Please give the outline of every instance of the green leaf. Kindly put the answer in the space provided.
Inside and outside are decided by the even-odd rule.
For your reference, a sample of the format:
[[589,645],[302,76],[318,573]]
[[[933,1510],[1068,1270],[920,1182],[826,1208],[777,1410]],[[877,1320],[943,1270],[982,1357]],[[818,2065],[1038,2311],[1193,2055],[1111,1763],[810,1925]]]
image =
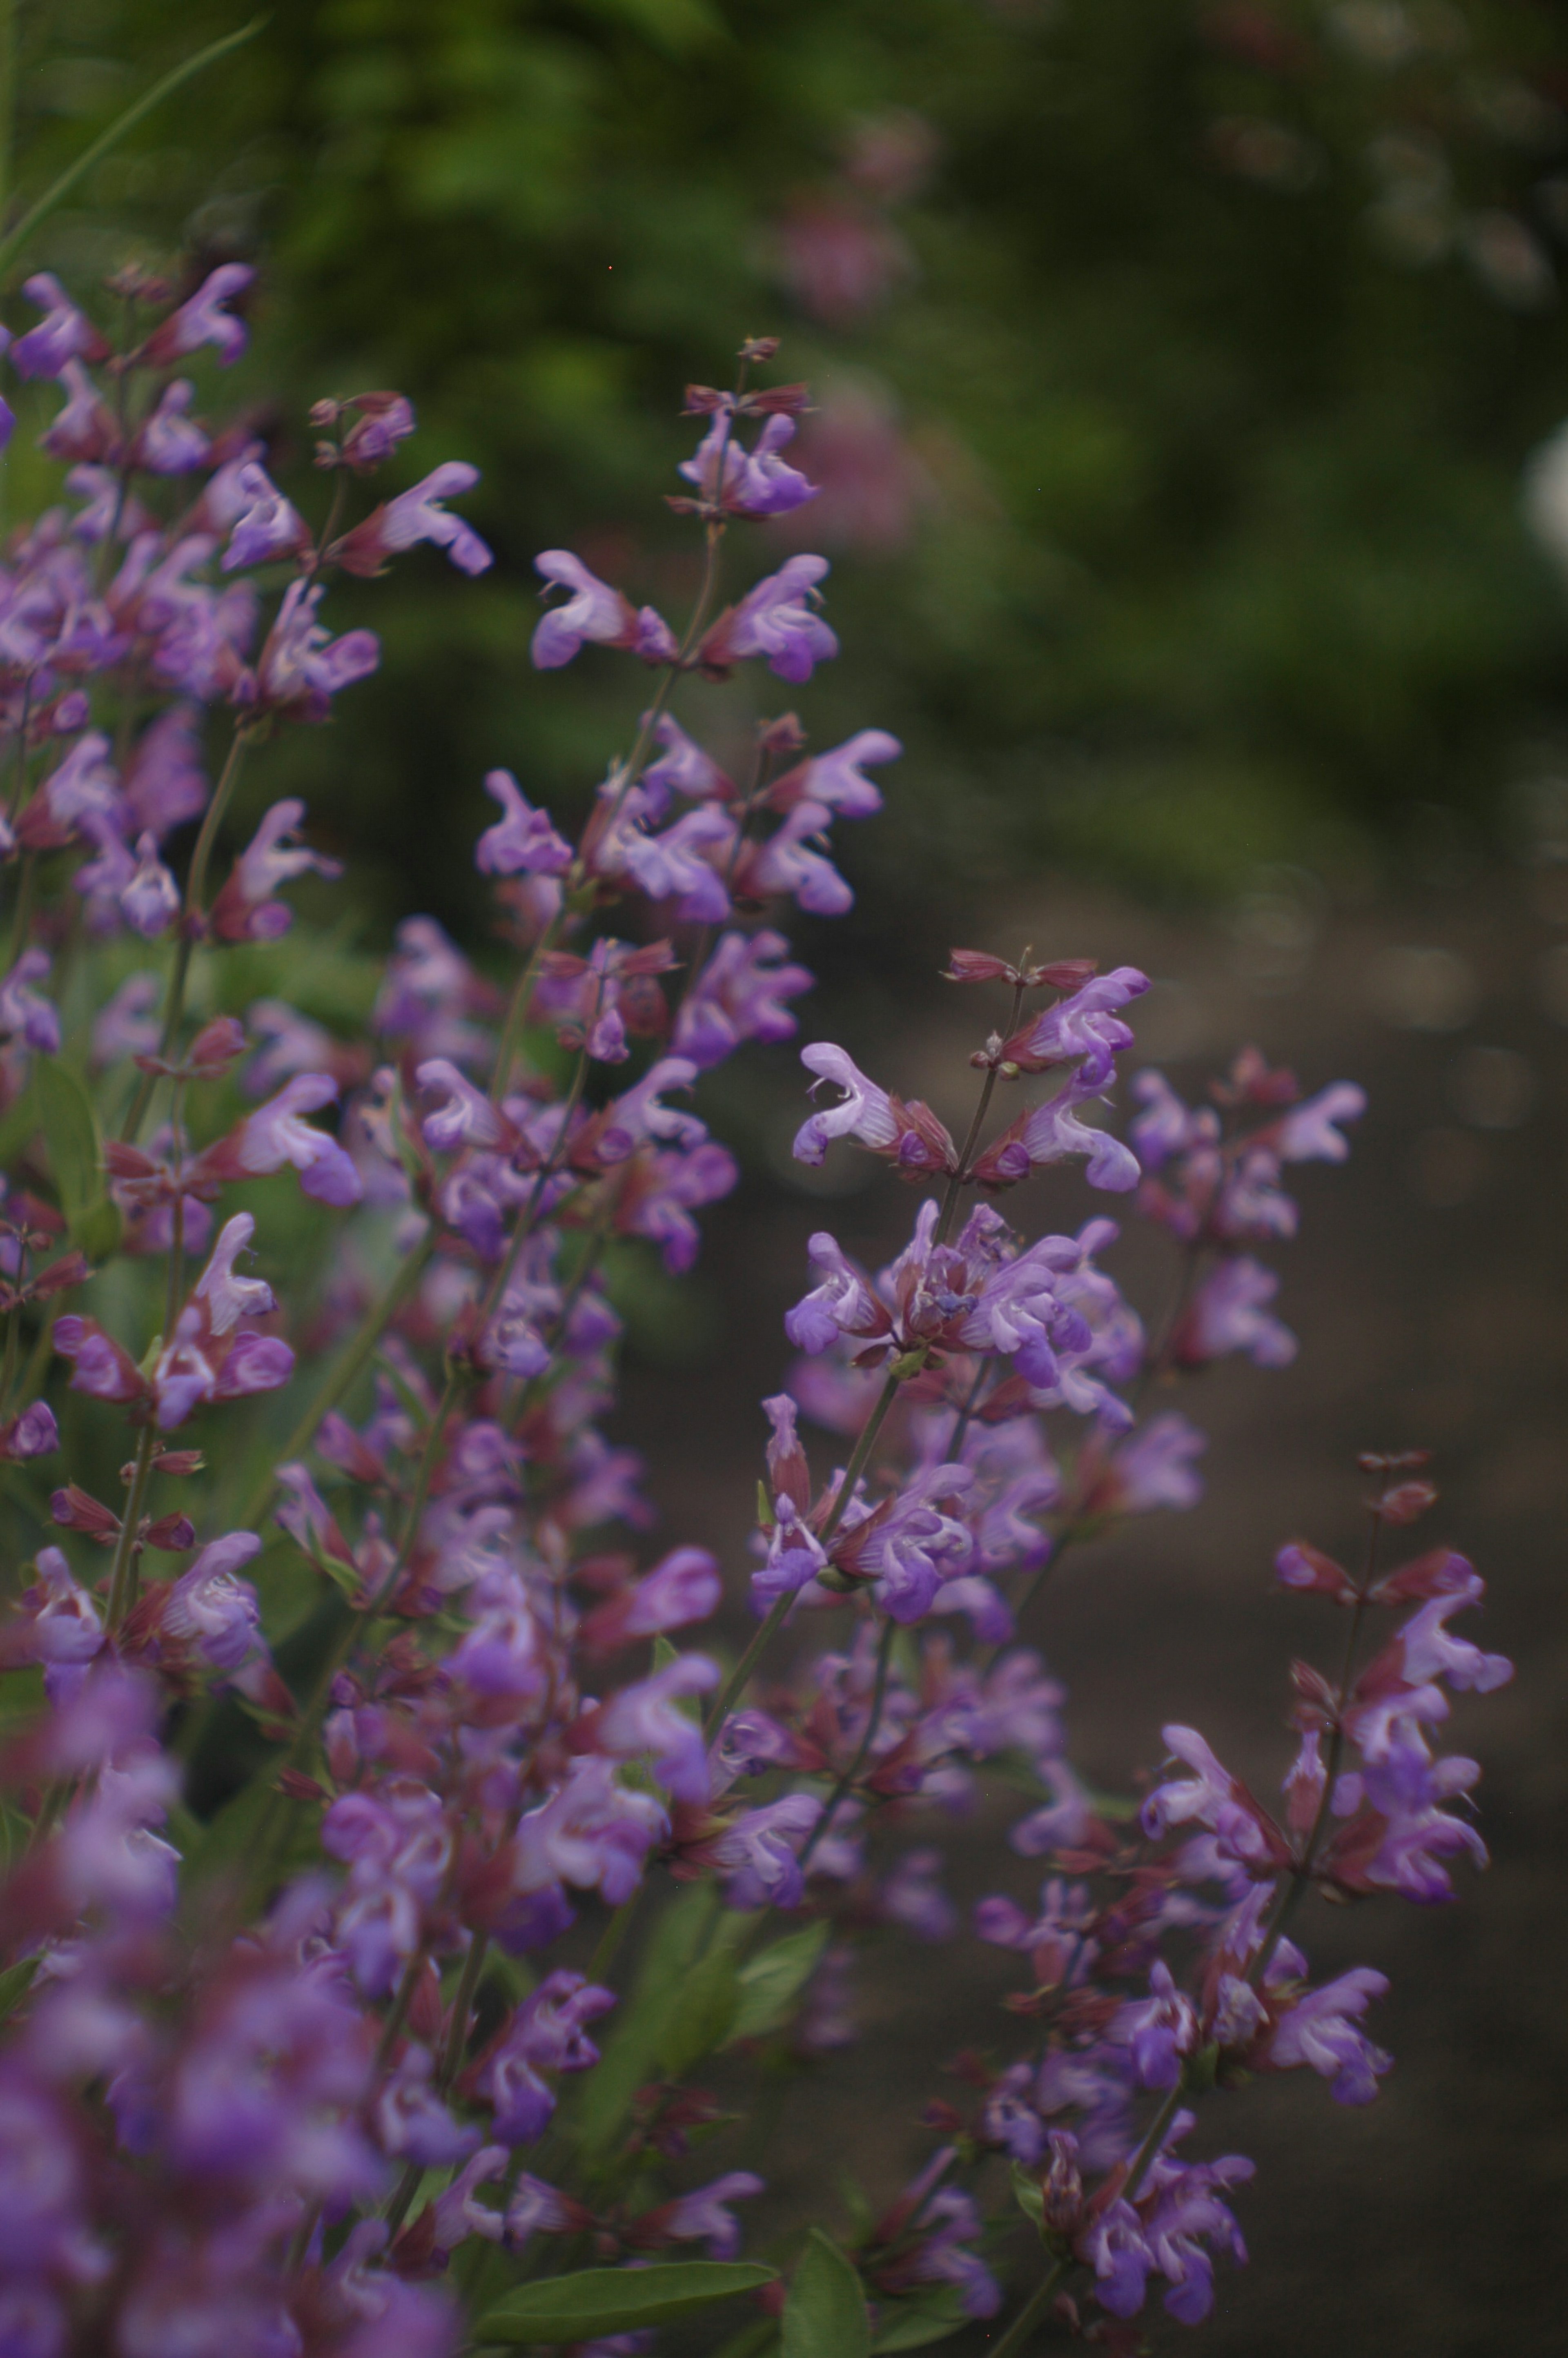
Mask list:
[[1041,2234],[1044,2233],[1043,2188],[1014,2161],[1011,2170],[1012,2190],[1019,2208]]
[[102,1259],[116,1248],[121,1222],[117,1209],[108,1199],[104,1178],[102,1139],[95,1110],[84,1087],[71,1069],[56,1056],[39,1056],[27,1093],[34,1102],[34,1119],[45,1132],[53,1175],[72,1241],[93,1259]]
[[657,2052],[666,2078],[682,2080],[696,2065],[727,2042],[738,2016],[741,2000],[739,1975],[730,1946],[732,1917],[726,1919],[707,1954],[686,1975],[676,1995],[676,2001],[664,2024]]
[[884,2307],[881,2326],[872,2345],[874,2358],[882,2358],[881,2353],[916,2349],[950,2338],[971,2321],[964,2310],[959,2294],[954,2288],[946,2288],[928,2299]]
[[871,2343],[870,2319],[859,2274],[843,2251],[818,2229],[813,2228],[793,2277],[783,2315],[781,2358],[869,2358]]
[[658,2326],[691,2315],[774,2280],[778,2271],[756,2263],[687,2261],[633,2268],[596,2268],[522,2288],[480,2319],[473,2336],[479,2343],[529,2344],[574,2342]]
[[0,2022],[5,2022],[26,1996],[36,1974],[40,1960],[35,1956],[22,1960],[0,1973]]
[[568,2115],[585,2153],[597,2156],[613,2141],[638,2087],[654,2075],[658,2064],[665,2026],[678,2000],[683,1981],[708,1935],[718,1896],[712,1884],[693,1885],[666,1909],[653,1936],[632,2001],[613,2017],[614,2028],[602,2045],[601,2061],[584,2080],[580,2094]]
[[787,2019],[791,2006],[815,1970],[832,1931],[828,1920],[823,1919],[802,1927],[770,1946],[739,1970],[739,2006],[729,2035],[730,2041],[766,2035]]

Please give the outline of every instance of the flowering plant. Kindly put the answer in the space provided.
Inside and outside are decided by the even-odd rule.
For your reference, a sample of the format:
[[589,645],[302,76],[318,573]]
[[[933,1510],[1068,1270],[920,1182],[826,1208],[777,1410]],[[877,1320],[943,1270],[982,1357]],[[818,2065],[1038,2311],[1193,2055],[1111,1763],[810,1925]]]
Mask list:
[[[66,469],[63,501],[13,535],[0,581],[10,944],[0,990],[2,1468],[23,1563],[0,1631],[8,1866],[0,2017],[0,2348],[7,2358],[420,2358],[512,2343],[620,2353],[714,2308],[735,2358],[914,2349],[994,2317],[1003,2353],[1048,2323],[1131,2352],[1153,2297],[1190,2325],[1212,2305],[1214,2254],[1246,2256],[1231,2201],[1250,2163],[1183,2158],[1198,2101],[1246,2074],[1308,2068],[1362,2104],[1390,2064],[1365,2025],[1384,1977],[1366,1967],[1317,1985],[1292,1932],[1304,1892],[1446,1900],[1477,1766],[1433,1749],[1453,1691],[1496,1687],[1510,1667],[1448,1629],[1483,1584],[1446,1546],[1390,1568],[1386,1543],[1434,1501],[1417,1461],[1373,1455],[1360,1567],[1293,1541],[1277,1574],[1346,1617],[1337,1670],[1293,1669],[1295,1754],[1272,1812],[1180,1725],[1141,1807],[1093,1790],[1074,1768],[1033,1622],[1061,1558],[1126,1519],[1193,1505],[1204,1442],[1167,1389],[1227,1353],[1276,1368],[1296,1349],[1258,1249],[1293,1232],[1287,1165],[1343,1157],[1362,1093],[1343,1082],[1311,1096],[1249,1051],[1196,1109],[1144,1070],[1124,1139],[1106,1110],[1145,976],[1070,957],[955,950],[949,977],[994,1004],[965,1138],[816,1041],[800,1162],[857,1145],[921,1191],[906,1248],[878,1273],[816,1235],[766,1444],[750,1573],[678,1541],[642,1565],[642,1463],[606,1437],[620,1323],[604,1271],[619,1239],[685,1273],[738,1166],[691,1101],[726,1057],[795,1034],[809,977],[773,919],[848,908],[831,826],[874,816],[897,741],[876,727],[817,753],[793,712],[762,721],[745,773],[731,778],[671,708],[675,691],[754,662],[795,687],[838,651],[806,553],[720,604],[730,528],[807,505],[814,487],[787,457],[806,389],[756,384],[776,347],[748,341],[731,391],[687,390],[704,432],[674,504],[701,533],[705,568],[681,629],[554,549],[532,659],[546,673],[596,645],[648,666],[650,702],[574,841],[499,767],[477,850],[512,955],[499,988],[428,917],[410,917],[357,1022],[312,1006],[286,887],[338,872],[283,798],[213,885],[242,765],[377,667],[376,638],[323,617],[334,575],[373,576],[423,543],[472,576],[492,558],[455,509],[475,471],[453,460],[378,502],[363,490],[416,429],[396,392],[318,403],[320,524],[279,490],[249,428],[205,424],[186,363],[239,355],[248,269],[225,265],[186,296],[124,272],[117,343],[47,275],[10,364],[62,393],[42,444]],[[746,2259],[739,2206],[766,2192],[751,2147],[693,2163],[725,2125],[708,2067],[786,2078],[851,2038],[856,1960],[870,1936],[954,1937],[935,1833],[978,1810],[988,1782],[1024,1797],[1007,1842],[1047,1870],[1036,1910],[987,1898],[971,1929],[1020,1960],[1005,2058],[964,2062],[967,2101],[931,2100],[932,2155],[884,2214],[782,2230]],[[1012,1191],[1056,1164],[1170,1232],[1174,1298],[1150,1326],[1103,1267],[1115,1221],[1028,1238]]]

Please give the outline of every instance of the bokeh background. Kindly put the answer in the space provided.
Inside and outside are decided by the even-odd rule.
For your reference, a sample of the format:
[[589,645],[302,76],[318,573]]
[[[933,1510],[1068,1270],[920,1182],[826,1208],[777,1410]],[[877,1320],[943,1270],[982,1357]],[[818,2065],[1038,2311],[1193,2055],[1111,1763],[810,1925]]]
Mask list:
[[[1266,1578],[1279,1538],[1346,1536],[1356,1447],[1426,1443],[1440,1452],[1445,1525],[1494,1582],[1489,1642],[1520,1655],[1516,1688],[1472,1711],[1465,1740],[1485,1757],[1493,1877],[1440,1919],[1356,1911],[1309,1927],[1317,1954],[1387,1966],[1397,2072],[1371,2115],[1338,2115],[1317,2084],[1250,2091],[1217,2127],[1260,2158],[1245,2211],[1256,2266],[1224,2283],[1211,2350],[1468,2358],[1561,2346],[1565,2180],[1562,1847],[1568,1651],[1563,1611],[1568,1052],[1568,526],[1534,458],[1568,412],[1568,11],[1521,0],[282,0],[251,45],[147,122],[54,214],[27,259],[83,285],[133,256],[195,274],[225,258],[259,261],[253,353],[232,382],[300,502],[316,498],[304,413],[319,395],[396,384],[422,415],[406,474],[461,456],[485,471],[470,509],[500,559],[477,586],[421,557],[373,590],[384,672],[265,765],[256,801],[297,790],[351,875],[321,905],[346,952],[383,948],[398,914],[422,908],[489,955],[471,856],[485,768],[503,762],[563,817],[581,811],[640,695],[611,657],[544,681],[528,667],[535,549],[566,542],[635,595],[678,613],[692,582],[690,543],[661,501],[692,440],[678,388],[725,378],[742,334],[774,332],[818,402],[804,440],[824,495],[797,522],[834,560],[829,609],[847,652],[796,699],[817,743],[876,724],[905,741],[882,818],[841,835],[856,914],[796,939],[824,979],[809,1024],[940,1105],[964,1084],[965,1038],[933,975],[951,940],[1138,960],[1155,975],[1141,1043],[1187,1087],[1247,1037],[1318,1082],[1353,1074],[1374,1098],[1348,1174],[1315,1174],[1284,1300],[1304,1353],[1282,1378],[1214,1377],[1193,1410],[1215,1433],[1205,1506],[1065,1573],[1043,1632],[1093,1769],[1124,1786],[1176,1713],[1266,1784],[1283,1765],[1283,1664],[1319,1634]],[[747,1161],[688,1298],[649,1294],[634,1311],[627,1433],[653,1450],[671,1526],[741,1556],[763,1392],[783,1364],[777,1322],[823,1208],[787,1161],[799,1076],[785,1051],[716,1085],[713,1119]],[[38,0],[9,14],[13,204],[29,199],[164,68],[238,22],[236,11],[146,0]],[[933,2060],[992,2037],[989,1984],[937,1958],[878,1983],[830,2116],[833,2142],[877,2195],[916,2153]],[[879,1181],[829,1206],[850,1249],[892,1249],[910,1200]],[[721,750],[772,706],[755,680],[708,694],[703,721]],[[9,462],[15,510],[41,486],[25,429]],[[757,571],[803,543],[780,524],[750,542]],[[820,2143],[786,2165],[819,2190]]]

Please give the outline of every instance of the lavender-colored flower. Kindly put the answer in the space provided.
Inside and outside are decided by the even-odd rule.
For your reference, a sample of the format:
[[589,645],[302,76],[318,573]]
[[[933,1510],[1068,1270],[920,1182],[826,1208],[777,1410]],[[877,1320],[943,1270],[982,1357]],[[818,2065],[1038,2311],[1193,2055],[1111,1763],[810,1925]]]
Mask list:
[[301,514],[275,485],[261,464],[253,461],[240,469],[234,486],[244,504],[235,520],[221,565],[224,572],[299,555],[313,546],[313,535]]
[[188,380],[175,380],[166,386],[158,401],[139,429],[132,449],[132,462],[149,472],[168,478],[192,472],[206,461],[211,447],[209,436],[189,415],[195,389]]
[[458,2124],[432,2085],[433,2060],[427,2048],[410,2040],[378,2090],[372,2113],[377,2136],[384,2152],[410,2159],[424,2169],[450,2169],[461,2162],[481,2142],[479,2129]]
[[1119,1515],[1133,1515],[1160,1510],[1185,1510],[1198,1504],[1204,1486],[1193,1462],[1207,1449],[1207,1437],[1177,1412],[1166,1412],[1122,1439],[1109,1456],[1097,1485],[1096,1506],[1103,1491],[1106,1510]]
[[797,431],[794,418],[780,412],[765,421],[752,451],[745,450],[736,438],[732,416],[719,409],[692,459],[679,463],[678,472],[695,486],[701,504],[738,516],[757,520],[791,512],[816,496],[818,488],[779,456]]
[[784,1001],[811,988],[813,977],[804,967],[784,963],[790,947],[783,935],[765,929],[752,936],[726,932],[693,981],[678,1010],[673,1038],[675,1049],[704,1071],[721,1062],[748,1038],[770,1044],[791,1037],[799,1027]]
[[446,512],[443,501],[471,490],[480,479],[479,470],[464,462],[449,460],[413,486],[382,505],[329,549],[327,557],[351,574],[371,576],[383,571],[389,557],[424,542],[445,549],[453,564],[470,577],[488,569],[494,560],[491,549],[463,519]]
[[134,932],[150,940],[165,933],[180,913],[180,893],[173,875],[159,858],[155,836],[145,832],[136,841],[135,871],[118,891],[119,904]]
[[159,1626],[169,1637],[193,1643],[211,1667],[227,1672],[238,1670],[259,1646],[260,1606],[253,1584],[234,1577],[239,1567],[252,1561],[261,1551],[263,1541],[252,1532],[234,1532],[209,1544],[169,1589]]
[[733,783],[689,736],[671,714],[643,715],[644,726],[651,726],[655,741],[665,749],[660,758],[643,768],[639,784],[648,801],[649,813],[656,819],[664,815],[672,790],[694,800],[729,800],[736,794]]
[[583,2072],[599,2061],[599,2050],[586,2034],[588,2025],[615,2006],[614,1993],[587,1983],[582,1974],[559,1969],[549,1975],[514,2014],[500,2039],[491,2049],[478,2080],[478,2089],[492,2107],[492,2135],[506,2146],[533,2143],[543,2132],[556,2111],[557,2093],[541,2074]]
[[221,941],[275,940],[292,924],[292,912],[274,896],[282,884],[311,871],[331,879],[341,872],[341,864],[294,841],[306,808],[302,801],[291,797],[273,806],[265,816],[249,846],[240,855],[211,909],[210,928]]
[[1125,2006],[1111,2028],[1111,2038],[1129,2048],[1139,2084],[1147,2089],[1169,2089],[1179,2083],[1184,2061],[1199,2044],[1198,2018],[1190,1999],[1177,1990],[1167,1964],[1158,1960],[1150,1970],[1150,1998]]
[[248,345],[248,332],[243,323],[222,308],[250,286],[256,274],[249,265],[225,264],[212,270],[196,292],[161,322],[135,356],[142,366],[163,367],[205,346],[212,346],[220,364],[227,367],[239,360]]
[[525,1813],[517,1823],[515,1887],[524,1895],[560,1882],[580,1888],[599,1888],[609,1905],[618,1906],[638,1885],[646,1851],[668,1831],[665,1810],[652,1795],[629,1790],[617,1781],[611,1758],[591,1754],[572,1760],[564,1785],[540,1808]]
[[1199,1733],[1179,1725],[1168,1725],[1161,1731],[1165,1748],[1191,1771],[1190,1778],[1158,1785],[1142,1804],[1140,1820],[1151,1839],[1158,1839],[1174,1825],[1196,1822],[1217,1834],[1222,1849],[1257,1876],[1271,1873],[1287,1863],[1289,1855],[1276,1827],[1243,1786],[1227,1771]]
[[728,2206],[738,2201],[751,2198],[765,2191],[765,2180],[749,2171],[732,2171],[644,2214],[633,2223],[633,2239],[656,2245],[665,2242],[701,2242],[710,2260],[732,2259],[741,2247],[741,2226]]
[[369,472],[392,456],[400,442],[413,434],[416,422],[413,406],[406,397],[394,391],[374,391],[351,398],[340,406],[359,413],[343,439],[341,451],[342,461],[360,472]]
[[68,359],[58,373],[67,388],[68,400],[38,439],[39,447],[61,463],[98,465],[112,462],[119,450],[119,432],[114,416],[79,360]]
[[717,1869],[727,1876],[725,1897],[727,1906],[743,1911],[773,1907],[787,1910],[801,1906],[804,1897],[804,1877],[797,1855],[821,1816],[823,1803],[814,1796],[797,1792],[740,1815],[703,1848]]
[[53,1412],[47,1402],[37,1400],[0,1427],[0,1454],[13,1461],[25,1461],[55,1452],[59,1446],[59,1430]]
[[1357,2021],[1372,2000],[1387,1995],[1388,1977],[1370,1968],[1355,1968],[1318,1989],[1306,1992],[1281,2017],[1259,2059],[1276,2069],[1306,2065],[1331,2082],[1330,2093],[1340,2104],[1365,2104],[1377,2097],[1377,2079],[1390,2068],[1393,2059],[1369,2040]]
[[290,1165],[299,1174],[301,1193],[339,1208],[359,1201],[363,1192],[359,1174],[345,1150],[331,1137],[308,1124],[301,1117],[337,1100],[339,1086],[328,1074],[297,1074],[276,1097],[249,1115],[222,1149],[208,1150],[205,1163],[225,1151],[235,1174],[267,1175]]
[[1089,979],[1076,991],[1045,1010],[1008,1045],[1013,1059],[1032,1070],[1074,1060],[1081,1064],[1084,1076],[1101,1088],[1112,1073],[1115,1055],[1133,1044],[1132,1028],[1114,1011],[1149,990],[1149,978],[1138,969],[1127,966]]
[[61,1038],[59,1016],[55,1008],[31,987],[49,973],[51,962],[49,953],[40,947],[27,948],[0,982],[0,1037],[16,1039],[38,1051],[52,1055],[59,1053]]
[[163,980],[154,973],[144,972],[129,976],[94,1020],[92,1037],[93,1062],[104,1066],[131,1055],[155,1053],[162,1033],[157,1011],[163,994]]
[[59,378],[70,360],[95,362],[107,357],[111,347],[68,296],[56,276],[39,272],[25,282],[23,291],[30,302],[47,314],[42,321],[10,345],[10,359],[19,376]]
[[324,722],[330,716],[332,698],[343,688],[373,673],[380,662],[380,643],[373,633],[357,629],[333,640],[316,619],[325,585],[309,583],[302,577],[289,584],[253,675],[245,674],[232,690],[235,702],[293,714],[308,722]]
[[1279,1290],[1278,1275],[1249,1256],[1226,1257],[1197,1287],[1173,1340],[1173,1353],[1180,1365],[1196,1367],[1236,1351],[1244,1352],[1260,1368],[1279,1368],[1292,1363],[1298,1347],[1294,1334],[1266,1309]]
[[901,741],[885,730],[869,729],[860,730],[842,744],[806,761],[800,769],[800,798],[816,803],[844,817],[859,818],[872,816],[882,807],[882,795],[876,784],[863,774],[864,764],[879,764],[899,757],[903,750]]
[[547,550],[535,558],[535,568],[548,585],[567,589],[572,593],[566,603],[546,611],[535,628],[531,644],[531,658],[536,668],[557,668],[572,660],[586,642],[621,648],[636,645],[640,620],[622,594],[599,580],[575,555],[566,550]]
[[809,679],[816,663],[834,657],[839,650],[837,636],[814,611],[817,584],[831,568],[827,558],[804,554],[791,557],[778,572],[761,580],[730,613],[720,619],[703,644],[702,657],[706,667],[720,672],[737,661],[761,655],[777,676],[795,685]]
[[511,773],[498,768],[485,774],[484,788],[502,806],[503,818],[481,834],[475,853],[475,865],[482,873],[506,875],[520,873],[558,875],[569,869],[573,856],[571,846],[555,829],[547,813],[529,806]]
[[613,1758],[629,1759],[648,1754],[654,1775],[679,1800],[696,1802],[708,1797],[708,1766],[700,1725],[680,1708],[679,1699],[710,1691],[719,1681],[718,1666],[701,1654],[684,1654],[647,1678],[622,1689],[589,1714],[585,1737],[594,1750]]
[[706,1549],[680,1546],[646,1574],[588,1616],[580,1633],[582,1644],[590,1654],[607,1654],[637,1639],[655,1635],[709,1617],[722,1600],[722,1579],[717,1561]]
[[1349,1144],[1334,1125],[1359,1119],[1368,1105],[1366,1092],[1357,1084],[1342,1082],[1331,1085],[1313,1098],[1289,1109],[1278,1126],[1274,1145],[1282,1161],[1291,1162],[1316,1159],[1338,1163],[1348,1159]]
[[[792,1151],[795,1159],[815,1166],[822,1163],[830,1141],[849,1136],[880,1152],[893,1144],[900,1133],[888,1094],[863,1075],[844,1050],[830,1043],[816,1043],[801,1050],[801,1060],[814,1075],[813,1090],[827,1080],[846,1092],[839,1104],[810,1116],[796,1134]],[[803,1349],[825,1348],[825,1341],[813,1344],[791,1335]]]
[[808,914],[824,916],[844,915],[854,903],[854,892],[822,849],[830,815],[826,806],[806,800],[798,803],[771,838],[745,845],[737,865],[736,890],[749,899],[764,900],[776,896],[790,896]]

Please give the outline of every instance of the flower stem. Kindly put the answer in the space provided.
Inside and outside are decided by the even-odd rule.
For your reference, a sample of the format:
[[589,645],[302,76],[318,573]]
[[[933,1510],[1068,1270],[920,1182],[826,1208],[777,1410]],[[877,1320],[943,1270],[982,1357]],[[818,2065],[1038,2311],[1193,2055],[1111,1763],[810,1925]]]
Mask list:
[[[236,784],[252,730],[236,725],[223,767],[207,809],[189,864],[157,1054],[160,1060],[168,1063],[176,1044],[182,1020],[190,958],[203,914],[201,904],[207,872],[218,832]],[[133,1098],[122,1133],[123,1142],[135,1143],[157,1086],[157,1074],[144,1074]]]
[[1012,2358],[1024,2348],[1034,2329],[1044,2317],[1067,2266],[1066,2261],[1059,2259],[1032,2294],[1000,2340],[988,2354],[988,2358]]
[[488,1952],[489,1934],[478,1931],[473,1935],[454,1999],[448,2035],[436,2083],[438,2093],[444,2096],[449,2090],[460,2066],[469,2034],[469,2019]]
[[890,1616],[885,1621],[877,1653],[872,1693],[866,1725],[853,1758],[837,1781],[826,1805],[797,1856],[800,1868],[804,1871],[819,1843],[829,1831],[834,1815],[862,1770],[877,1735],[884,1706],[892,1650],[898,1626]]
[[[994,1060],[988,1065],[979,1098],[956,1166],[949,1176],[933,1240],[934,1246],[945,1243],[950,1232],[963,1190],[970,1183],[969,1167],[994,1091],[999,1065]],[[1016,1030],[1025,988],[1021,981],[1014,988],[1012,1008],[1006,1036],[1010,1038]]]
[[144,1428],[112,1570],[107,1620],[111,1633],[116,1631],[136,1598],[136,1534],[158,1437],[156,1424],[150,1421]]

